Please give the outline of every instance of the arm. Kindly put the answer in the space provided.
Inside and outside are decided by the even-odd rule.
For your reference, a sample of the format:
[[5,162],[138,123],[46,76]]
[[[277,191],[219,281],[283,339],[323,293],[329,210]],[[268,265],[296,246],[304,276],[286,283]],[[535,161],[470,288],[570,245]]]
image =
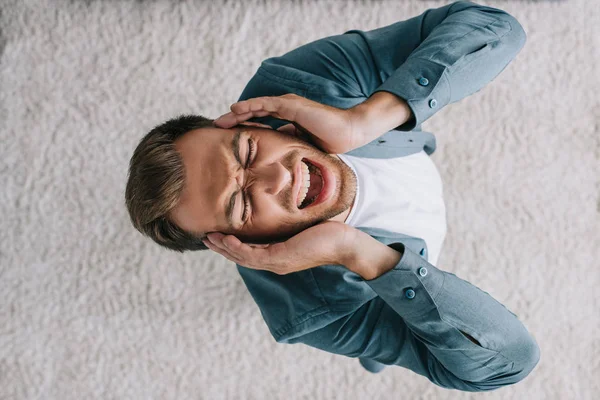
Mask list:
[[[458,1],[446,6],[429,10],[417,17],[367,32],[356,30],[348,31],[362,35],[373,56],[373,62],[387,78],[373,90],[370,99],[357,106],[372,116],[369,120],[388,119],[391,123],[378,129],[380,135],[394,128],[403,131],[412,130],[444,107],[478,91],[498,76],[514,58],[526,43],[526,35],[522,27],[516,19],[504,11],[467,1]],[[378,112],[377,101],[372,97],[382,92],[395,95],[411,110],[410,116],[398,125],[387,115],[385,109]],[[406,47],[411,49],[410,55],[406,56]]]
[[378,91],[369,97],[366,101],[351,109],[350,111],[357,115],[356,120],[361,121],[358,125],[365,128],[360,129],[361,136],[363,137],[362,142],[366,144],[378,138],[383,134],[399,126],[408,125],[415,126],[415,117],[410,107],[406,101],[394,94],[384,91]]
[[[503,71],[525,44],[526,34],[519,22],[505,11],[467,1],[458,1],[438,8],[430,9],[418,16],[370,31],[352,30],[340,35],[323,38],[299,47],[283,55],[265,60],[240,97],[238,101],[261,96],[276,96],[291,92],[318,102],[341,108],[359,108],[369,115],[367,144],[393,128],[403,131],[411,131],[446,106],[480,90]],[[396,95],[397,106],[378,108],[383,96],[387,96],[386,103]],[[262,118],[256,118],[256,122],[268,122]]]
[[[437,385],[468,390],[488,390],[520,381],[531,372],[539,360],[539,349],[534,339],[514,314],[484,291],[450,273],[439,270],[401,243],[390,241],[388,247],[363,231],[339,222],[327,221],[309,228],[282,242],[265,245],[253,245],[239,241],[235,236],[214,232],[207,235],[206,245],[254,274],[246,275],[245,281],[259,305],[276,341],[290,343],[301,342],[334,353],[373,359],[382,363],[400,365],[426,376]],[[314,280],[319,280],[339,288],[339,292],[328,287],[325,295]],[[340,278],[340,269],[347,272]]]
[[[379,296],[354,313],[317,332],[302,336],[298,341],[335,353],[369,358],[389,365],[393,364],[403,366],[425,376],[438,385],[466,390],[489,390],[505,385],[515,383],[527,376],[539,362],[540,352],[536,342],[516,316],[486,292],[450,273],[440,270],[398,242],[387,246],[363,232],[356,230],[353,248],[340,258],[346,267],[364,278],[367,283]],[[376,304],[380,300],[383,304]]]

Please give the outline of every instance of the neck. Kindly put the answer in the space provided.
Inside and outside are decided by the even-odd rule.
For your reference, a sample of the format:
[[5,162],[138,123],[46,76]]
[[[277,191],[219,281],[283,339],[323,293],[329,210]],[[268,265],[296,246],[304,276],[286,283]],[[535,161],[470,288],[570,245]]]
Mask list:
[[334,217],[329,220],[332,221],[336,221],[345,223],[346,220],[352,208],[352,206],[348,208],[348,209]]
[[[354,200],[356,199],[356,195],[355,195],[353,200],[353,204],[344,211],[336,216],[328,220],[332,221],[336,221],[339,222],[346,223],[346,220],[354,206]],[[330,155],[335,157],[336,158],[341,162],[343,162],[343,160],[335,154],[330,154]]]

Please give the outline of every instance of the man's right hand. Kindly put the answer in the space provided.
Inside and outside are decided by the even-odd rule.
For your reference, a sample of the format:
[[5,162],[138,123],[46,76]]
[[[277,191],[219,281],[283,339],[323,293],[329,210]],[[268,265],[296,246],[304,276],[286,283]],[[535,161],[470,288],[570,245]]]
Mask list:
[[253,98],[232,104],[230,108],[231,112],[224,114],[215,121],[215,127],[228,129],[251,118],[269,116],[284,120],[291,121],[296,129],[296,132],[286,132],[300,137],[305,136],[311,142],[325,152],[332,154],[342,154],[362,146],[373,139],[365,139],[365,133],[368,129],[363,119],[364,115],[355,108],[341,109],[316,102],[298,95],[291,93],[279,96]]
[[352,256],[357,248],[355,244],[358,230],[344,223],[335,221],[325,221],[302,231],[284,242],[264,245],[243,243],[233,235],[227,235],[217,232],[207,234],[208,240],[202,240],[207,247],[239,265],[253,269],[270,271],[279,275],[283,275],[327,264],[344,265],[353,258]]

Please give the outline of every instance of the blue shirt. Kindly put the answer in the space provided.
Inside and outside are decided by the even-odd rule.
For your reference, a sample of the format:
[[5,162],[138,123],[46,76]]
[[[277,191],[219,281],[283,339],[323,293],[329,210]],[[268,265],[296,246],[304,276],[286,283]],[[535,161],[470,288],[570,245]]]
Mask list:
[[[426,377],[436,385],[468,391],[485,391],[516,383],[528,375],[538,363],[541,353],[534,338],[514,314],[484,291],[451,273],[445,272],[428,262],[426,245],[423,239],[379,229],[361,229],[379,241],[397,250],[403,250],[403,256],[393,269],[369,281],[340,265],[325,265],[285,275],[237,266],[238,271],[259,309],[274,339],[280,343],[302,343],[336,354],[373,360],[388,365],[401,366]],[[276,96],[293,93],[324,104],[344,109],[357,105],[378,91],[387,91],[405,100],[414,114],[413,119],[365,145],[345,154],[370,158],[400,157],[420,152],[433,153],[436,145],[434,134],[421,131],[420,125],[444,107],[480,90],[502,72],[521,50],[526,41],[525,31],[515,18],[502,10],[465,1],[459,1],[437,8],[429,9],[418,16],[370,31],[353,30],[306,44],[283,55],[264,60],[241,94],[239,101],[260,96]],[[269,117],[251,119],[277,128],[289,122]],[[469,340],[462,331],[475,338],[480,345]]]

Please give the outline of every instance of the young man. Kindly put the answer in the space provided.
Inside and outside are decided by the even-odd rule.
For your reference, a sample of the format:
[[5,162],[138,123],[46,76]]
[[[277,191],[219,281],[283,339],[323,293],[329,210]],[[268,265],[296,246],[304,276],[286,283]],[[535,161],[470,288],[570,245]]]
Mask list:
[[435,138],[419,126],[443,107],[476,92],[501,73],[526,43],[526,34],[516,19],[500,9],[459,1],[370,32],[353,30],[304,45],[282,56],[265,60],[230,111],[216,121],[195,115],[180,116],[154,128],[142,140],[132,156],[125,198],[134,227],[161,245],[177,251],[211,249],[234,261],[277,343],[303,343],[333,353],[356,357],[367,370],[378,373],[387,365],[400,365],[424,376],[439,386],[467,391],[486,391],[513,384],[527,376],[539,362],[540,350],[534,338],[513,313],[481,289],[435,266],[447,230],[441,180],[429,156],[435,149]]

